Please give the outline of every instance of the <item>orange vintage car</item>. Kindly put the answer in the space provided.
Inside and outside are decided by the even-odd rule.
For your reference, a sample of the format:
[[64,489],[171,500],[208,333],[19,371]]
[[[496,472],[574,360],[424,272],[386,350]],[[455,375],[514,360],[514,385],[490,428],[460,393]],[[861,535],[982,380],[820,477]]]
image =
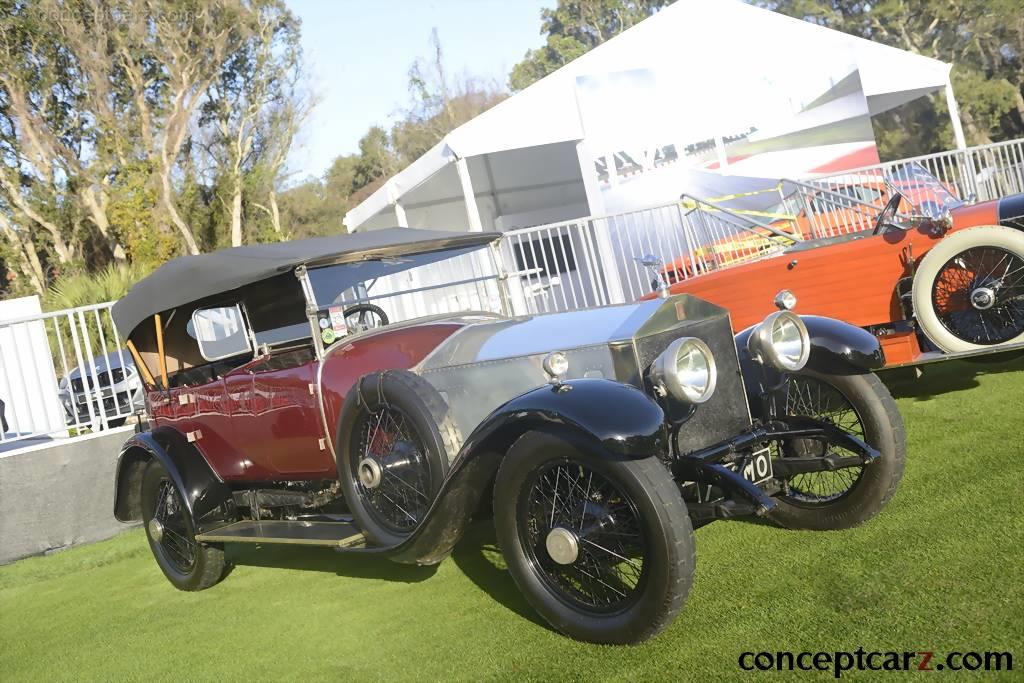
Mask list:
[[[794,297],[802,314],[836,317],[869,330],[881,340],[889,367],[915,364],[957,356],[1024,348],[1024,194],[1010,195],[998,200],[970,205],[954,196],[919,164],[900,167],[886,179],[892,197],[877,217],[873,231],[799,241],[779,253],[728,268],[700,273],[685,272],[677,283],[660,283],[665,292],[693,294],[729,309],[735,326],[741,329],[763,319],[777,293],[776,305],[791,305]],[[906,214],[897,218],[901,203]]]
[[[708,272],[709,267],[720,268],[754,260],[777,250],[778,245],[871,230],[877,213],[889,199],[889,189],[879,176],[866,176],[860,179],[853,177],[851,182],[819,186],[782,179],[770,182],[765,188],[739,194],[702,199],[695,199],[684,193],[679,204],[686,209],[707,212],[725,212],[738,219],[745,218],[750,221],[746,230],[705,244],[674,260],[662,269],[662,275],[670,285],[693,275]],[[754,206],[743,201],[754,199]],[[731,205],[738,199],[740,206]]]

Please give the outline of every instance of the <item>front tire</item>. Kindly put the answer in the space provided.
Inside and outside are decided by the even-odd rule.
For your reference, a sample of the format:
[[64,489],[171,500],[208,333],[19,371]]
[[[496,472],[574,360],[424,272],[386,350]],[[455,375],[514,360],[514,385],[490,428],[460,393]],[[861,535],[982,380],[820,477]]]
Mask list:
[[1004,227],[982,226],[953,233],[943,239],[923,257],[914,276],[912,297],[915,315],[925,335],[942,350],[951,353],[993,348],[998,345],[1024,342],[1024,232]]
[[226,561],[222,547],[200,543],[196,540],[193,520],[175,484],[163,464],[158,459],[152,459],[147,465],[143,475],[141,500],[144,526],[154,558],[168,580],[177,588],[184,591],[197,591],[207,589],[220,582],[229,572],[231,567]]
[[[788,480],[788,493],[777,497],[778,505],[770,514],[774,521],[789,529],[836,530],[854,527],[874,517],[884,508],[895,493],[904,471],[906,452],[904,424],[894,400],[885,386],[874,373],[851,375],[830,375],[806,369],[789,377],[785,397],[787,414],[804,416],[832,423],[859,438],[880,452],[881,457],[869,465],[831,471],[798,474]],[[781,454],[799,457],[824,456],[826,452],[819,442],[797,438],[783,445]]]
[[672,621],[684,603],[692,583],[695,565],[695,546],[690,519],[680,493],[664,465],[652,457],[641,460],[615,460],[593,455],[566,438],[542,432],[528,432],[517,440],[504,459],[495,482],[494,515],[497,539],[514,580],[532,607],[557,630],[577,640],[617,644],[637,643],[652,637]]

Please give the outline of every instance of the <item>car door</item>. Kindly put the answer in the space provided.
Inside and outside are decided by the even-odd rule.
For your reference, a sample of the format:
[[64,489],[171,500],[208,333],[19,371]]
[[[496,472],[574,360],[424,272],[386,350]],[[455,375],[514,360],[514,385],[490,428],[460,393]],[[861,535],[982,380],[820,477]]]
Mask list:
[[224,380],[232,411],[231,419],[236,449],[245,454],[255,467],[288,479],[335,478],[336,470],[333,458],[327,449],[316,386],[316,364],[310,349],[298,349],[261,357],[229,373]]

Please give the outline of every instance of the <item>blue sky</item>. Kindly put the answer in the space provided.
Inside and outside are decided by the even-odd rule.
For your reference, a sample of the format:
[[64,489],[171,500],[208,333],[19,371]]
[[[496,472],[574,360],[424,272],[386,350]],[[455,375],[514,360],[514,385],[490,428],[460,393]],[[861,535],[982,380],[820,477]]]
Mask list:
[[288,162],[293,181],[322,173],[336,156],[356,151],[358,139],[375,123],[387,124],[398,109],[407,103],[407,72],[414,59],[430,55],[430,29],[437,27],[449,73],[465,73],[506,83],[508,73],[529,48],[542,45],[540,8],[554,6],[557,0],[288,0],[288,4],[302,20],[302,40],[312,88],[321,100],[301,132]]

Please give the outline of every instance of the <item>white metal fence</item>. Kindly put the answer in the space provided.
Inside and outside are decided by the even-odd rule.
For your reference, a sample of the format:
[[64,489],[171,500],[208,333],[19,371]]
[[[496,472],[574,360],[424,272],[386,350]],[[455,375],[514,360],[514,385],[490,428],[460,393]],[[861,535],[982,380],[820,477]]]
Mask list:
[[142,387],[129,351],[124,348],[110,317],[111,302],[41,314],[0,322],[0,342],[4,347],[0,360],[0,383],[6,426],[0,439],[0,445],[32,439],[64,437],[120,424],[142,407]]
[[957,196],[966,199],[973,196],[979,201],[987,201],[1011,194],[1024,192],[1024,138],[1008,141],[893,161],[834,174],[820,175],[813,179],[814,183],[834,188],[846,186],[869,186],[881,183],[885,174],[895,168],[908,163],[917,162],[946,185],[955,189]]
[[397,322],[418,317],[466,311],[498,311],[502,309],[501,294],[498,283],[498,267],[490,253],[478,251],[446,259],[440,262],[423,265],[397,273],[380,277],[342,292],[340,300],[346,306],[364,302],[377,304],[385,308],[390,322]]
[[654,256],[660,263],[661,276],[671,283],[754,260],[784,249],[798,239],[784,229],[695,198],[686,198],[683,202],[615,215],[588,218],[506,232],[502,244],[505,267],[515,274],[525,295],[525,313],[558,311],[633,301],[652,291],[658,274],[641,264],[641,259]]

